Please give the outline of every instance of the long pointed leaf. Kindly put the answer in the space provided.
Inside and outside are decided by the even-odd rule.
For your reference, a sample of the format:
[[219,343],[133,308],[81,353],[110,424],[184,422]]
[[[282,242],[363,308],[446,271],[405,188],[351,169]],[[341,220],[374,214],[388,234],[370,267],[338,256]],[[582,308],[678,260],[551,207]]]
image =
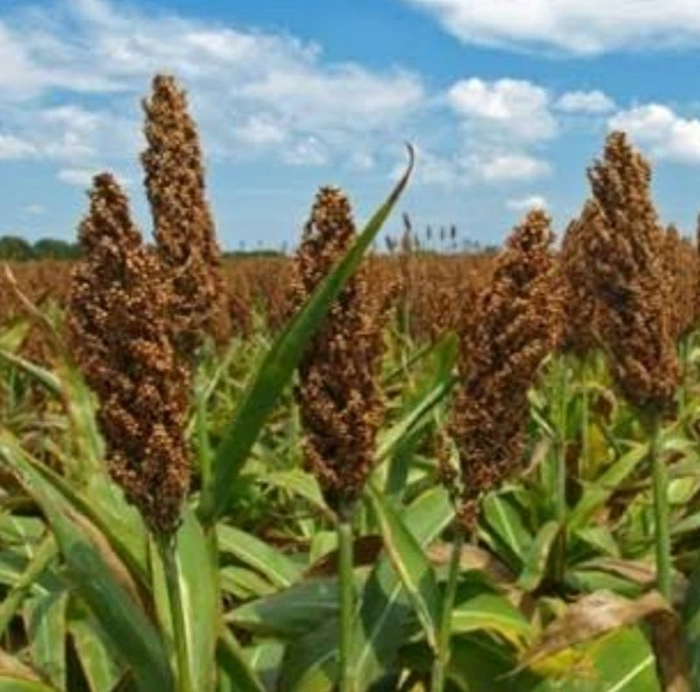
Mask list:
[[234,481],[254,444],[259,432],[276,403],[280,394],[290,380],[308,342],[325,317],[332,304],[356,269],[407,184],[413,165],[413,150],[409,146],[409,165],[385,202],[372,217],[348,253],[320,284],[305,306],[292,318],[266,355],[256,375],[245,392],[232,422],[225,431],[215,456],[212,481],[203,489],[199,510],[200,517],[205,524],[211,524],[224,512],[231,493]]
[[436,577],[430,562],[416,538],[410,533],[395,510],[376,488],[370,485],[369,490],[384,541],[384,547],[403,585],[423,628],[427,640],[432,649],[437,651],[437,636],[440,620],[440,600]]
[[[26,489],[41,507],[50,524],[68,568],[68,575],[76,590],[102,624],[112,643],[124,662],[131,667],[138,688],[145,691],[152,690],[171,689],[173,684],[172,672],[160,637],[121,579],[116,574],[118,559],[114,553],[110,556],[111,563],[107,562],[104,552],[105,546],[98,546],[96,536],[100,532],[94,527],[88,529],[89,522],[68,506],[61,495],[45,481],[42,475],[15,448],[11,467]],[[123,565],[119,564],[119,569],[124,570]],[[0,452],[6,451],[0,445]]]

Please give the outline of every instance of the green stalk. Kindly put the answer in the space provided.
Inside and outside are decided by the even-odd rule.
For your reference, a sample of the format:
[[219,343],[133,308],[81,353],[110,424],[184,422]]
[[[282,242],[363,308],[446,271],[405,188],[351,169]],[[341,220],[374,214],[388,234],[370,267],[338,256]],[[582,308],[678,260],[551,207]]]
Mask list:
[[446,681],[451,654],[451,642],[452,612],[456,594],[459,575],[461,554],[464,541],[464,531],[462,527],[458,526],[455,533],[448,571],[445,593],[442,605],[440,628],[438,635],[438,649],[432,669],[431,692],[443,692]]
[[357,686],[351,654],[355,602],[353,564],[353,548],[352,525],[351,518],[352,512],[342,513],[338,521],[337,527],[339,558],[340,618],[339,643],[340,692],[357,692]]
[[557,520],[563,524],[566,519],[567,512],[566,487],[566,451],[567,429],[568,383],[568,373],[566,357],[561,355],[558,363],[557,402],[558,408],[557,415],[556,466],[556,481],[555,510]]
[[203,388],[195,394],[195,412],[196,430],[199,453],[199,465],[201,480],[201,486],[206,489],[211,485],[212,473],[213,454],[209,438],[207,426],[207,405]]
[[180,587],[179,570],[174,537],[158,537],[157,541],[163,565],[173,630],[174,645],[177,673],[177,692],[195,692],[190,669],[184,609]]
[[680,340],[679,349],[679,358],[681,371],[679,393],[678,397],[679,403],[679,409],[678,414],[680,419],[684,419],[683,418],[687,404],[687,387],[690,344],[690,336],[685,336]]
[[590,420],[589,397],[587,382],[586,357],[584,356],[581,361],[580,373],[581,395],[581,426],[582,430],[581,441],[581,449],[580,460],[578,468],[578,477],[583,477],[591,471],[588,469],[590,452],[589,449],[589,432]]
[[557,416],[555,433],[556,437],[555,442],[555,517],[561,527],[556,542],[553,569],[553,575],[556,582],[563,582],[566,568],[566,554],[567,546],[566,523],[568,509],[566,495],[566,478],[567,474],[566,459],[567,424],[567,412],[569,388],[567,361],[565,356],[560,356],[558,364],[556,395]]
[[668,473],[666,464],[661,452],[660,419],[656,414],[649,429],[649,453],[652,466],[653,476],[654,509],[657,577],[657,587],[660,593],[670,602],[671,596],[671,546],[669,520],[668,491]]

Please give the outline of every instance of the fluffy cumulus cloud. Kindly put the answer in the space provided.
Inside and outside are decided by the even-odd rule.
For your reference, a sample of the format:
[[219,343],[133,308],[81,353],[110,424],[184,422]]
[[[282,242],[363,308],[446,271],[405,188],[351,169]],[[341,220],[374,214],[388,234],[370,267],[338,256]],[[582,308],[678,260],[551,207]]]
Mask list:
[[[496,184],[537,179],[549,173],[551,166],[538,152],[541,145],[555,138],[561,130],[552,108],[552,97],[546,88],[526,80],[503,79],[488,81],[473,77],[455,82],[446,92],[446,101],[460,124],[461,137],[460,154],[456,163],[457,178],[468,183]],[[445,178],[451,170],[443,165],[441,169]],[[450,178],[456,176],[452,171]]]
[[635,142],[649,151],[653,157],[685,164],[700,164],[700,120],[684,118],[678,115],[669,107],[661,104],[651,103],[618,112],[608,122],[610,129],[625,130]]
[[530,195],[530,196],[508,199],[506,202],[506,207],[511,210],[518,212],[527,212],[531,210],[538,209],[547,210],[549,207],[548,201],[542,195]]
[[566,92],[558,98],[555,104],[555,108],[561,112],[578,114],[595,115],[608,113],[615,110],[616,106],[615,102],[608,96],[600,90],[593,90],[591,91],[576,91]]
[[30,142],[12,134],[0,134],[0,160],[19,160],[33,157],[37,153],[34,145]]
[[588,55],[623,49],[642,47],[654,49],[682,46],[697,46],[700,42],[700,3],[687,0],[588,0],[489,0],[485,2],[470,0],[403,0],[434,16],[446,30],[465,42],[472,43]]
[[551,170],[551,165],[545,160],[525,154],[498,153],[489,157],[474,157],[467,160],[480,179],[486,182],[527,181],[533,180],[548,175]]
[[494,129],[501,132],[504,136],[525,140],[549,139],[557,133],[557,123],[550,110],[549,95],[545,89],[526,80],[502,79],[490,82],[475,77],[455,83],[448,92],[448,101],[457,113],[469,119],[472,124],[480,125],[494,133]]
[[81,170],[96,161],[136,155],[140,147],[138,99],[147,91],[151,76],[158,71],[174,72],[186,86],[210,153],[220,157],[276,156],[289,165],[316,165],[364,149],[392,133],[424,103],[424,88],[418,75],[398,69],[376,71],[354,63],[329,63],[319,47],[285,34],[225,26],[172,14],[140,11],[136,3],[118,4],[105,0],[59,0],[48,7],[22,3],[5,12],[0,23],[0,121],[8,131],[0,131],[0,158],[44,157],[65,164],[65,170]]

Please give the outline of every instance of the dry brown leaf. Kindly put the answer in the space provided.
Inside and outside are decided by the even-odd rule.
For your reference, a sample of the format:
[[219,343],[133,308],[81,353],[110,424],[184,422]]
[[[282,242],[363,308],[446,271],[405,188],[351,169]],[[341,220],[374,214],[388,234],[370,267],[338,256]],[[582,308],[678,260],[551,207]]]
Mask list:
[[[499,560],[489,552],[474,545],[464,545],[461,550],[460,561],[460,567],[461,571],[477,570],[483,572],[492,581],[499,585],[507,585],[515,581],[515,577],[509,569]],[[453,546],[448,543],[437,543],[427,549],[427,557],[434,566],[444,566],[449,563]]]
[[688,668],[680,625],[677,617],[665,599],[656,591],[652,591],[636,600],[630,600],[606,591],[600,591],[586,596],[569,606],[565,613],[546,627],[537,643],[526,652],[515,672],[519,671],[568,648],[594,639],[614,630],[633,625],[645,620],[650,624],[652,631],[652,641],[656,656],[658,670],[665,692],[686,692],[690,689],[688,681]]
[[40,676],[34,671],[16,658],[6,653],[4,650],[0,649],[0,673],[10,676],[17,679],[25,680],[35,682],[41,682]]

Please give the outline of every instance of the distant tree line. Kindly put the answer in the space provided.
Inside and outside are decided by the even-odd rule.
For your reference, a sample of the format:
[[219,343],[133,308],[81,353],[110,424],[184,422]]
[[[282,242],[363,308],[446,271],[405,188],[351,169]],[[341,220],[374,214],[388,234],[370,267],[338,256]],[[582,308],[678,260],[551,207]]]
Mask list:
[[0,240],[0,260],[22,261],[52,259],[63,260],[75,259],[80,256],[79,244],[52,238],[43,238],[32,243],[23,237],[12,235],[1,235]]
[[[43,238],[32,243],[23,237],[14,235],[1,235],[0,240],[0,261],[26,261],[51,259],[60,260],[72,260],[80,257],[81,251],[79,244],[53,238]],[[267,257],[284,256],[285,249],[280,250],[261,248],[247,250],[243,249],[235,251],[223,251],[223,256],[227,258],[246,257]]]

